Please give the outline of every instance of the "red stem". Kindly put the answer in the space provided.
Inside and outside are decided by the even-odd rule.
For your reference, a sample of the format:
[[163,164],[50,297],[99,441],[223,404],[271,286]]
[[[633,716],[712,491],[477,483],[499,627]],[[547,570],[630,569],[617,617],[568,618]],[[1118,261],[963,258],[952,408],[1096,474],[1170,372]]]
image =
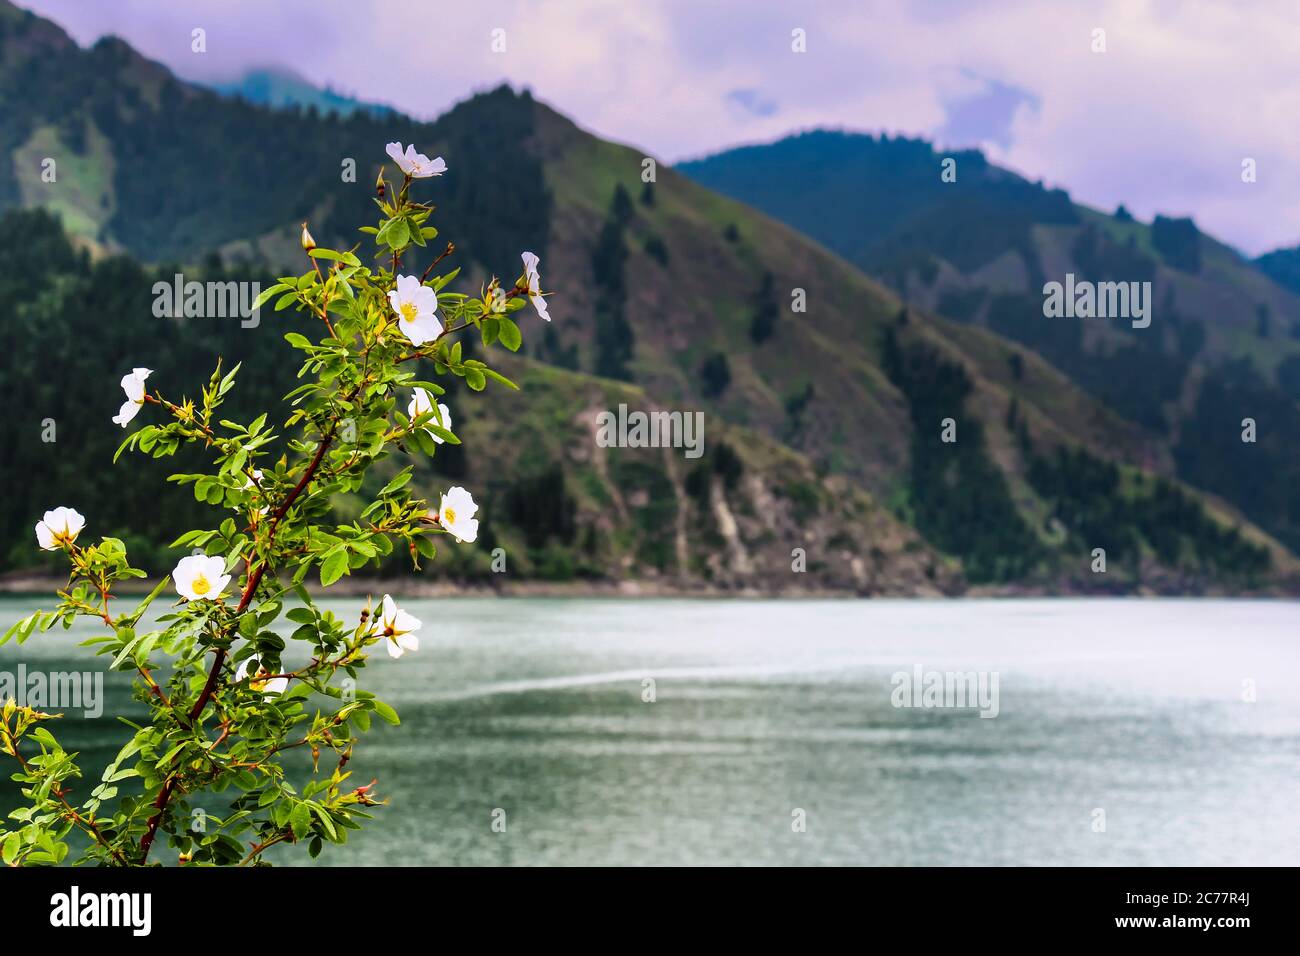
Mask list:
[[[292,505],[305,489],[318,469],[334,437],[334,426],[323,438],[302,477],[272,516],[267,545],[272,542],[279,523]],[[174,775],[167,779],[154,802],[155,811],[147,823],[146,831],[141,840],[141,865],[145,863],[178,778]],[[226,648],[219,648],[202,691],[188,715],[191,723],[197,720],[213,695],[227,655]],[[251,570],[239,604],[233,614],[237,617],[246,610],[264,575],[266,565],[265,561]]]

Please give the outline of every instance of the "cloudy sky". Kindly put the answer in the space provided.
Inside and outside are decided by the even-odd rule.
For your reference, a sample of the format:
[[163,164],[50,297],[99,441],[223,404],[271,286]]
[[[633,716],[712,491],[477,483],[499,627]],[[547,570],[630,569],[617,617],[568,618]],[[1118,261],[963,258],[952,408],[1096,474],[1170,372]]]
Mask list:
[[[823,0],[796,3],[777,0],[318,0],[17,0],[60,23],[82,44],[112,32],[188,79],[220,82],[251,68],[286,67],[317,83],[429,118],[473,92],[506,80],[523,87],[595,132],[673,161],[818,125],[922,135],[948,146],[982,146],[998,162],[1071,191],[1079,200],[1108,209],[1122,201],[1143,219],[1157,213],[1192,215],[1204,229],[1252,254],[1300,241],[1300,28],[1300,4],[1291,0]],[[191,52],[191,30],[206,30],[207,52]],[[1257,182],[1242,183],[1242,161],[1255,159]],[[791,50],[796,28],[806,35],[806,53]],[[505,52],[492,50],[495,30],[504,30]],[[1092,52],[1097,29],[1104,30],[1105,52]]]

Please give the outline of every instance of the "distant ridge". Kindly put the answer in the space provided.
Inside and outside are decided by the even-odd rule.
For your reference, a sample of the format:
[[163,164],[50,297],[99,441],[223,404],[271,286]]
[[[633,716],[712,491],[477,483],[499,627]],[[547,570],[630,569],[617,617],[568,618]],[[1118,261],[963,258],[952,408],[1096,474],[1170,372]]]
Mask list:
[[224,95],[241,97],[249,102],[277,108],[293,107],[314,108],[323,114],[332,113],[345,117],[359,111],[378,117],[385,117],[396,112],[392,107],[363,101],[327,87],[322,88],[310,82],[294,71],[282,68],[270,67],[250,70],[236,79],[206,85]]

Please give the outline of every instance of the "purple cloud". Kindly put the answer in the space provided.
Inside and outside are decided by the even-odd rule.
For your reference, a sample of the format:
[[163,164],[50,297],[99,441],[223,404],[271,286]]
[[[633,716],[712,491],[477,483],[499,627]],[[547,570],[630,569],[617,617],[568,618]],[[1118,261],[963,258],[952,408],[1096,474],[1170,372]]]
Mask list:
[[[1108,209],[1123,201],[1142,218],[1161,212],[1192,214],[1203,227],[1252,253],[1300,239],[1300,127],[1296,126],[1293,72],[1300,44],[1300,6],[1286,0],[1260,0],[1244,10],[1229,0],[1206,0],[1188,17],[1176,5],[1107,0],[1086,4],[916,0],[836,0],[797,6],[774,0],[653,0],[631,5],[598,0],[495,0],[425,6],[398,0],[206,0],[120,0],[108,5],[76,0],[19,0],[63,25],[83,44],[112,31],[183,76],[210,83],[274,64],[313,81],[428,119],[471,93],[504,80],[525,87],[601,136],[632,143],[669,161],[815,126],[907,133],[950,142],[982,142],[994,161],[1068,189],[1080,200]],[[192,53],[189,34],[199,26],[207,31],[207,53]],[[1242,183],[1239,168],[1246,157],[1257,160],[1258,182]],[[804,31],[806,53],[792,48],[795,30]],[[1094,52],[1096,30],[1105,30],[1106,52]],[[504,30],[505,51],[492,48],[495,30]]]

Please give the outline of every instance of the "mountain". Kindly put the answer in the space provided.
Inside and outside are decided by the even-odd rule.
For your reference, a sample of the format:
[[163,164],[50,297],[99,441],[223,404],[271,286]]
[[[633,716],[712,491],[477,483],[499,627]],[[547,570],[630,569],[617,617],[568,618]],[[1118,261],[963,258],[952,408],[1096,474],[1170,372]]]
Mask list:
[[[507,355],[492,362],[526,388],[479,395],[449,380],[447,396],[463,446],[444,446],[432,460],[419,460],[417,480],[431,497],[454,482],[469,485],[484,504],[478,545],[444,550],[433,566],[439,575],[493,585],[492,549],[505,547],[511,580],[615,582],[625,573],[645,584],[781,591],[842,590],[890,594],[935,593],[960,586],[959,570],[865,492],[840,479],[819,474],[807,458],[750,429],[709,417],[702,423],[702,455],[689,458],[678,448],[598,448],[595,438],[596,415],[607,408],[655,409],[657,404],[638,387]],[[123,433],[109,422],[122,368],[145,365],[168,396],[206,381],[215,355],[242,366],[226,415],[247,421],[267,407],[289,413],[279,400],[291,380],[280,333],[302,322],[266,319],[255,328],[220,319],[159,320],[152,307],[154,282],[172,283],[172,268],[146,267],[125,256],[95,258],[73,246],[53,215],[36,209],[0,215],[0,258],[11,270],[0,287],[11,354],[0,374],[0,400],[40,415],[13,415],[0,424],[7,501],[0,511],[0,569],[31,568],[40,557],[32,546],[30,520],[57,501],[73,502],[90,516],[96,532],[123,537],[138,564],[160,574],[179,557],[161,546],[182,526],[202,526],[212,510],[164,483],[172,471],[202,468],[201,454],[109,464]],[[272,276],[210,262],[186,278],[217,282],[273,281]],[[377,492],[399,466],[393,459],[376,468],[366,492]],[[793,546],[810,554],[803,577],[791,574]],[[359,512],[361,498],[343,495],[335,503],[341,516]],[[95,349],[65,348],[51,361],[50,343],[92,342]],[[396,556],[376,570],[397,574],[405,556]]]
[[224,95],[242,98],[251,103],[277,108],[299,107],[305,110],[315,110],[320,114],[335,113],[345,118],[358,111],[377,116],[387,116],[395,112],[391,107],[362,101],[331,89],[318,87],[294,71],[280,68],[266,68],[247,71],[236,79],[210,84],[211,88]]
[[1300,246],[1275,250],[1255,259],[1253,264],[1276,282],[1293,292],[1300,293]]
[[[681,165],[678,170],[702,184],[763,210],[799,228],[897,291],[909,304],[996,332],[1040,354],[1106,407],[1142,428],[1150,460],[1171,463],[1176,477],[1222,496],[1293,549],[1300,547],[1300,452],[1293,440],[1300,425],[1300,298],[1295,287],[1295,258],[1282,251],[1252,263],[1184,218],[1158,216],[1150,223],[1138,222],[1122,206],[1112,216],[1076,203],[1063,190],[1046,188],[991,164],[977,151],[941,153],[923,140],[817,130],[764,145],[740,148]],[[1126,321],[1045,317],[1043,288],[1048,281],[1065,282],[1067,274],[1094,282],[1152,282],[1152,325],[1139,330]],[[1241,441],[1246,418],[1258,423],[1258,441]],[[942,176],[947,159],[955,160],[955,178]]]
[[[256,330],[214,320],[154,320],[147,304],[152,280],[182,266],[187,278],[265,277],[306,268],[296,236],[305,219],[320,243],[347,248],[364,239],[355,226],[376,221],[371,199],[384,144],[397,139],[448,159],[448,174],[417,186],[438,204],[433,222],[454,238],[462,285],[518,272],[520,249],[538,251],[555,321],[525,327],[525,354],[507,364],[522,393],[452,394],[453,414],[465,446],[441,451],[416,479],[431,490],[451,479],[485,491],[483,549],[441,555],[432,573],[488,580],[490,544],[502,541],[518,576],[596,581],[657,580],[684,586],[768,591],[823,588],[870,593],[956,592],[975,585],[1045,591],[1230,592],[1297,587],[1294,553],[1231,504],[1180,479],[1176,449],[1139,419],[1077,382],[1042,349],[1025,348],[991,325],[908,300],[796,230],[660,164],[655,182],[642,182],[644,152],[597,139],[528,94],[503,87],[465,101],[431,124],[358,111],[347,117],[269,108],[187,85],[112,38],[82,51],[54,26],[0,2],[0,150],[14,156],[12,179],[0,174],[0,251],[20,278],[0,290],[6,328],[25,344],[0,375],[0,398],[68,424],[77,438],[50,481],[33,490],[20,476],[47,472],[50,452],[28,420],[0,422],[7,449],[6,486],[26,489],[6,503],[0,550],[11,568],[30,558],[26,527],[49,499],[94,500],[140,543],[161,538],[173,515],[153,503],[159,475],[123,482],[104,468],[110,441],[90,408],[110,417],[120,368],[146,363],[160,382],[196,383],[215,353],[244,363],[239,391],[251,407],[271,402],[284,375],[278,338],[294,319],[268,312]],[[687,460],[679,449],[599,449],[592,435],[596,413],[619,406],[705,413],[705,456]],[[48,334],[58,342],[98,341],[98,353],[63,355],[55,382],[38,344]],[[43,183],[37,155],[58,159],[59,182]],[[55,211],[74,240],[69,244],[50,217],[21,210],[37,205]],[[1108,554],[1105,574],[1094,571],[1096,547]],[[97,290],[108,282],[115,291],[101,306]]]

